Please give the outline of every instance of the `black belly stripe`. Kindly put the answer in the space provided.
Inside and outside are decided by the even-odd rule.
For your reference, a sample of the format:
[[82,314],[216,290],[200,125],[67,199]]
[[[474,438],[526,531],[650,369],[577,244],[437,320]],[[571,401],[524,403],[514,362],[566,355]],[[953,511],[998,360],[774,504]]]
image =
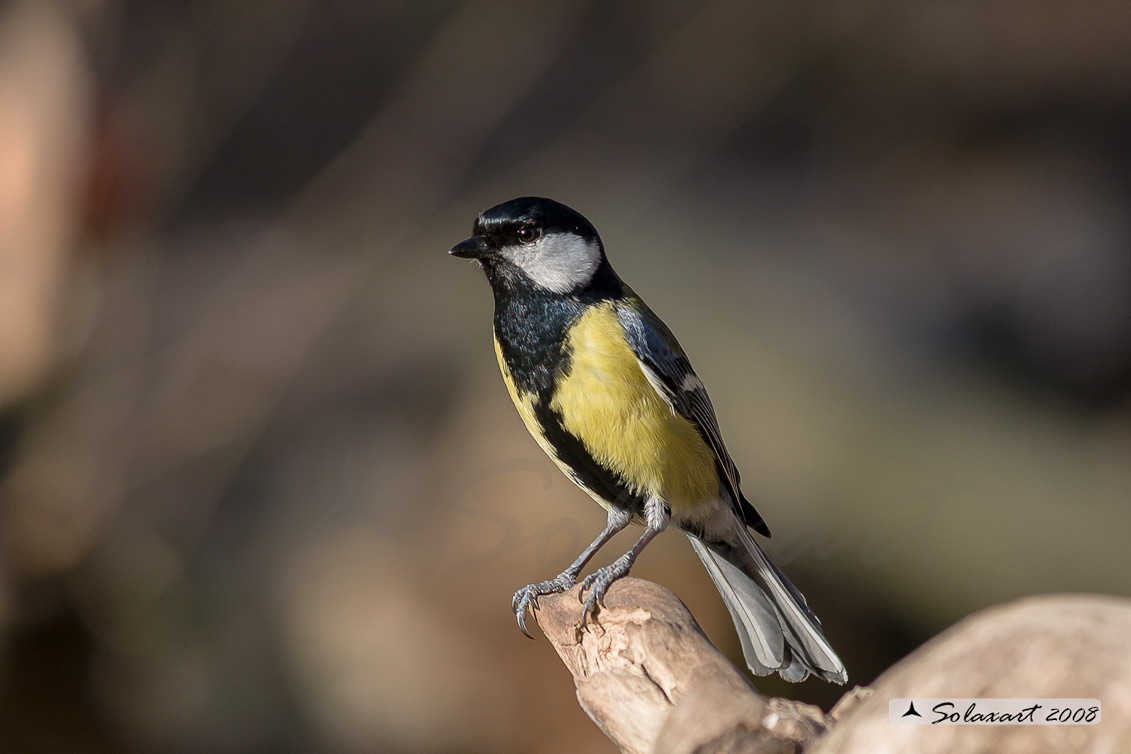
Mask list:
[[554,449],[559,460],[568,466],[576,483],[591,491],[612,507],[638,514],[643,514],[645,498],[633,491],[620,476],[602,466],[589,452],[578,438],[563,427],[560,415],[549,406],[549,400],[541,399],[535,403],[534,412],[546,438]]
[[542,433],[553,449],[558,460],[568,468],[574,481],[614,508],[643,514],[644,498],[631,490],[627,482],[618,475],[600,465],[577,438],[563,427],[560,415],[549,406],[555,386],[569,370],[572,355],[566,346],[568,330],[590,305],[624,296],[622,284],[605,262],[599,273],[585,290],[566,296],[551,293],[529,283],[522,276],[506,275],[507,269],[489,267],[487,271],[495,296],[494,334],[508,372],[521,395],[534,395],[533,410]]

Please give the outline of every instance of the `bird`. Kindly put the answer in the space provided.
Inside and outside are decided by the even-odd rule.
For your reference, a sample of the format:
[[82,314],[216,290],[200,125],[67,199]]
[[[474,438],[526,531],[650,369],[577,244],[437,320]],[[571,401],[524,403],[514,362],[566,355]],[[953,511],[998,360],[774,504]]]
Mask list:
[[766,522],[740,490],[740,475],[725,445],[708,392],[670,329],[613,270],[595,226],[580,213],[555,200],[522,196],[481,212],[475,221],[472,236],[449,249],[452,256],[474,260],[485,275],[494,296],[493,334],[496,356],[510,396],[531,436],[563,473],[607,511],[606,525],[597,537],[556,577],[518,589],[511,602],[520,630],[529,637],[524,619],[539,597],[571,590],[596,552],[630,524],[643,525],[643,532],[626,553],[582,579],[578,597],[584,601],[581,624],[599,612],[609,585],[628,574],[638,556],[653,539],[671,525],[685,533],[723,599],[735,625],[747,666],[756,675],[777,674],[794,683],[813,675],[834,683],[845,684],[848,674],[802,594],[766,554],[753,535],[771,536]]

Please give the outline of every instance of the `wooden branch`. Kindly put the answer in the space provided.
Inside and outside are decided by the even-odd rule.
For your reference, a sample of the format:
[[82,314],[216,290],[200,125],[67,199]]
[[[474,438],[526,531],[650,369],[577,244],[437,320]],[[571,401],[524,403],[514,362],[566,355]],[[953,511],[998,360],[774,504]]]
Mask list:
[[560,595],[540,597],[535,613],[538,623],[575,679],[579,702],[588,715],[623,751],[632,754],[671,754],[719,752],[782,753],[800,751],[827,728],[827,717],[816,707],[781,699],[767,701],[755,692],[743,673],[733,666],[708,640],[686,607],[669,590],[650,582],[626,577],[614,583],[605,597],[605,606],[583,631],[579,627],[582,611],[577,587]]
[[[874,694],[811,748],[811,754],[893,754],[912,751],[922,754],[960,754],[964,752],[1024,752],[1028,754],[1060,754],[1064,752],[1131,752],[1131,599],[1095,595],[1052,595],[1029,598],[985,610],[963,620],[887,670],[873,684]],[[1094,698],[1100,700],[1102,713],[1100,725],[982,726],[896,726],[889,723],[888,702],[891,698],[940,698]]]
[[[740,672],[708,641],[686,607],[668,590],[649,582],[628,578],[613,583],[597,620],[580,630],[582,608],[575,589],[560,595],[541,597],[535,614],[542,629],[573,676],[582,708],[622,751],[632,754],[797,754],[882,754],[886,752],[1065,751],[1123,751],[1131,739],[1131,601],[1122,598],[1083,596],[1039,597],[985,611],[956,625],[896,665],[876,681],[873,690],[854,688],[826,716],[818,708],[788,700],[761,698]],[[888,700],[901,697],[1079,697],[1100,699],[1104,707],[1101,726],[896,726],[888,722]]]

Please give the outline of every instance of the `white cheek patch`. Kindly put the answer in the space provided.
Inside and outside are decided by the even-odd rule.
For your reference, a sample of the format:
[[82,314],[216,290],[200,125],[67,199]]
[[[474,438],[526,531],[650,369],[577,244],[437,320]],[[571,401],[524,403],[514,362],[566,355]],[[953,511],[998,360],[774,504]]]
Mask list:
[[541,287],[556,293],[564,294],[583,286],[589,282],[600,264],[600,249],[598,243],[572,234],[553,234],[528,245],[513,247],[508,255],[517,266],[535,283]]

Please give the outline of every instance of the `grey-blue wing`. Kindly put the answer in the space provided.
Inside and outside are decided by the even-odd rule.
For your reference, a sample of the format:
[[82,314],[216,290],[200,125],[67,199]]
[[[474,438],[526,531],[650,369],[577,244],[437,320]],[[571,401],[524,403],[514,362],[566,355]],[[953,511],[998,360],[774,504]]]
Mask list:
[[622,302],[617,308],[618,317],[626,333],[627,339],[648,381],[676,412],[693,423],[714,453],[724,484],[736,508],[748,525],[767,537],[770,533],[763,519],[741,493],[739,474],[725,446],[711,401],[702,382],[695,373],[688,359],[672,333],[641,301],[638,308]]

